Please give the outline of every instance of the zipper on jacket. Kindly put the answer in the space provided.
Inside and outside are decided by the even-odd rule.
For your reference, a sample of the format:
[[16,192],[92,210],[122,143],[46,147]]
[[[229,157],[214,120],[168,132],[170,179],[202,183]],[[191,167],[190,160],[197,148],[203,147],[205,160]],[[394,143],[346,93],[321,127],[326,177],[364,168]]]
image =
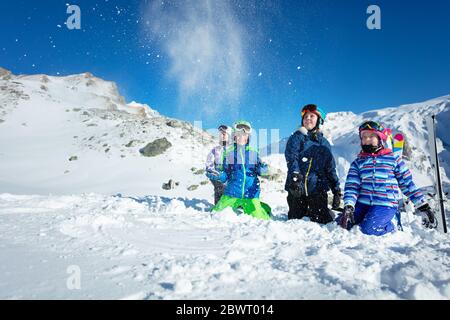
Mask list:
[[305,176],[305,188],[306,196],[308,196],[308,192],[307,183],[308,176],[310,171],[312,162],[312,158],[311,157],[307,172]]
[[245,159],[242,154],[242,148],[240,148],[240,153],[242,164],[242,168],[244,176],[242,188],[242,199],[244,199],[245,188],[246,176],[245,163]]

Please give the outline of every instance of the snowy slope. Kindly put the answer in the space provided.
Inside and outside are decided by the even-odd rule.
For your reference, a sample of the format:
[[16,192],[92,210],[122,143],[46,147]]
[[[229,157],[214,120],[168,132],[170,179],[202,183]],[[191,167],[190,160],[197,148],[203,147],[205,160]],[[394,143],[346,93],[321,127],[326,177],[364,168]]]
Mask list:
[[[305,220],[287,221],[286,194],[283,190],[285,163],[283,154],[273,154],[264,159],[271,165],[272,177],[261,181],[263,200],[273,207],[274,220],[262,221],[228,210],[218,214],[211,214],[212,188],[201,173],[196,175],[190,168],[202,168],[206,154],[213,145],[213,137],[184,122],[165,117],[149,107],[135,102],[126,104],[114,84],[95,77],[88,73],[66,77],[48,77],[44,75],[16,76],[0,69],[0,298],[5,299],[349,299],[450,299],[450,242],[447,235],[423,228],[409,206],[403,222],[405,231],[377,238],[363,235],[356,227],[349,233],[333,223],[323,226]],[[165,136],[173,145],[161,155],[151,158],[141,156],[138,150],[149,142]],[[338,149],[347,150],[344,141],[354,141],[349,131],[335,129],[333,142]],[[80,289],[71,289],[67,284],[74,268],[80,271]],[[160,185],[171,178],[180,183],[174,190],[163,190]],[[448,107],[443,107],[438,121],[447,121]],[[449,143],[444,131],[439,133],[444,145]],[[198,185],[197,190],[187,191],[189,185]],[[348,114],[353,120],[356,125],[359,116]],[[343,153],[341,166],[345,167],[347,159]],[[417,140],[425,135],[420,129]],[[68,161],[74,155],[78,160]]]
[[[199,183],[206,180],[204,175],[192,173],[191,168],[202,168],[206,153],[213,145],[213,137],[188,123],[164,117],[150,107],[134,102],[127,105],[119,94],[115,84],[86,73],[67,77],[50,77],[43,75],[21,76],[7,75],[0,79],[0,181],[0,192],[10,192],[24,194],[62,194],[86,192],[148,194],[179,196],[187,192],[195,196],[210,194],[210,189]],[[148,143],[164,137],[173,145],[164,154],[154,157],[144,157],[138,151]],[[180,183],[174,190],[164,191],[161,186],[171,178]],[[190,185],[198,185],[198,190],[186,191]],[[73,155],[78,159],[73,161],[68,161]]]

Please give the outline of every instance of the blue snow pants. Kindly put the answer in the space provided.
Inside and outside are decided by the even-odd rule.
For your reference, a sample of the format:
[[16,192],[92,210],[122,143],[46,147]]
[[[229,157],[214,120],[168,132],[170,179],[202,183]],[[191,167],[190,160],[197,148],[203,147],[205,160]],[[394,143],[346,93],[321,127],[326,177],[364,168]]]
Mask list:
[[[361,230],[364,234],[380,236],[395,230],[395,225],[391,222],[397,211],[397,209],[395,208],[384,206],[371,206],[363,204],[357,202],[355,208],[354,217],[355,221],[355,225],[359,225]],[[343,215],[339,215],[335,221],[339,223]],[[353,226],[350,221],[348,223],[347,230],[351,229]]]

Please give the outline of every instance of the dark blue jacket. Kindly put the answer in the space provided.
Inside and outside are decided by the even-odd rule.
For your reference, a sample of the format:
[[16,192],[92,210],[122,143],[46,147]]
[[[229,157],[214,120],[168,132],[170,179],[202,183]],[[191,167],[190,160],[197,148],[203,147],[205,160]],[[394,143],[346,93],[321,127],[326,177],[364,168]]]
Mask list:
[[288,191],[288,186],[292,179],[293,172],[299,172],[303,177],[303,182],[308,196],[316,192],[326,192],[331,189],[333,193],[339,190],[339,180],[337,175],[335,162],[331,151],[331,147],[328,141],[321,132],[303,134],[299,129],[289,137],[286,147],[285,154],[288,170],[287,181],[286,179],[285,190]]

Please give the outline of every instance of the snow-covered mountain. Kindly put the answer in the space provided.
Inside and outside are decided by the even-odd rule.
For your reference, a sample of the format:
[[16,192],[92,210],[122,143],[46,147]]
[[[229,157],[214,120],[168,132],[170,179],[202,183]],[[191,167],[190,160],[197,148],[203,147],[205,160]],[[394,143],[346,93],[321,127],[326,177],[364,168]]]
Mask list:
[[[403,217],[404,231],[380,237],[365,236],[355,227],[349,232],[332,223],[322,226],[304,219],[287,221],[286,194],[283,190],[286,167],[283,154],[273,154],[264,159],[271,164],[271,179],[261,179],[261,198],[273,208],[273,220],[261,221],[228,209],[216,214],[211,213],[212,186],[204,177],[202,170],[206,154],[214,144],[214,137],[188,123],[163,116],[146,105],[125,102],[114,83],[97,78],[88,73],[63,77],[14,75],[0,68],[0,299],[338,299],[450,299],[450,242],[448,236],[433,230],[425,230],[411,207]],[[411,164],[425,186],[428,178],[427,159],[420,154],[425,147],[425,133],[421,116],[437,110],[439,123],[450,123],[447,96],[432,102],[363,114],[341,113],[331,114],[325,130],[335,147],[341,177],[357,149],[356,125],[365,117],[378,118],[403,130],[410,139],[412,152]],[[449,133],[441,126],[438,132],[444,166],[448,163]],[[179,184],[166,191],[161,185],[171,179]]]
[[[442,170],[443,182],[448,188],[450,172],[450,136],[448,128],[450,121],[450,95],[418,103],[404,105],[394,108],[387,108],[370,111],[359,114],[351,112],[340,112],[328,114],[327,119],[323,127],[323,132],[332,145],[332,149],[336,160],[339,177],[344,181],[350,164],[360,150],[360,142],[357,131],[360,124],[366,120],[373,120],[381,122],[393,130],[394,134],[398,132],[403,133],[406,141],[405,154],[405,160],[411,169],[416,182],[421,187],[432,186],[433,173],[431,168],[428,141],[428,134],[426,126],[426,118],[436,114],[437,124],[438,149]],[[279,142],[280,153],[284,153],[288,136]],[[267,150],[270,154],[270,145]],[[273,159],[278,157],[272,154]]]
[[[119,94],[115,83],[99,79],[88,73],[64,77],[54,77],[43,75],[14,75],[3,68],[0,73],[0,191],[24,194],[60,194],[88,192],[146,194],[179,196],[189,193],[193,196],[203,195],[206,188],[204,175],[197,170],[202,168],[207,151],[213,146],[213,137],[189,123],[165,117],[148,106],[133,102],[127,104]],[[172,145],[160,155],[152,157],[142,156],[139,150],[157,139],[165,139]],[[180,183],[172,190],[163,190],[161,185],[171,179]]]

